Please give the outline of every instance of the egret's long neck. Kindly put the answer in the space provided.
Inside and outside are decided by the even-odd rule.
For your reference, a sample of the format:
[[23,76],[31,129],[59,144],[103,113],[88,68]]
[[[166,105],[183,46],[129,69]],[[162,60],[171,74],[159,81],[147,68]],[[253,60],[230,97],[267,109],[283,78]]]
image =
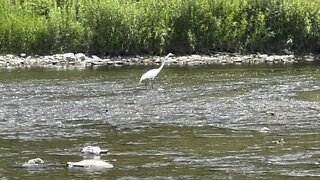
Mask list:
[[161,71],[165,64],[166,60],[165,58],[162,62],[161,66],[159,67],[159,71]]

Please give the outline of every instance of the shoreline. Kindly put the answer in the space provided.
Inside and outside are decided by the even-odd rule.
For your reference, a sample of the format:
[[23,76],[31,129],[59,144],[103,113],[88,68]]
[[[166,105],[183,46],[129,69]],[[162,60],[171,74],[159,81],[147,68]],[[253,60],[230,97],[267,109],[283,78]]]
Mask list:
[[[88,56],[83,53],[69,53],[40,56],[28,56],[23,53],[19,56],[10,54],[4,55],[0,55],[0,69],[7,69],[30,68],[38,67],[47,68],[78,69],[84,69],[92,67],[99,67],[103,66],[107,67],[138,66],[155,66],[160,64],[163,58],[159,56],[129,56],[107,57],[101,58],[94,55]],[[246,55],[230,53],[217,53],[210,55],[197,55],[197,54],[181,56],[176,56],[167,60],[166,65],[170,66],[185,67],[183,66],[194,67],[206,65],[253,65],[266,64],[270,65],[283,64],[283,65],[304,62],[313,62],[318,60],[318,56],[310,55],[301,56],[289,55],[278,55],[256,54],[252,54]]]

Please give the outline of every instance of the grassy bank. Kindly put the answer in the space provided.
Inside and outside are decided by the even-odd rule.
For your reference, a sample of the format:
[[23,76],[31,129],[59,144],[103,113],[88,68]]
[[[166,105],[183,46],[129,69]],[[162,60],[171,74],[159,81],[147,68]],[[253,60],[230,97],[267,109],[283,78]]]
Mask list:
[[267,53],[282,53],[285,48],[296,52],[320,52],[320,0],[311,1],[307,0],[0,0],[0,53],[15,53],[48,54],[64,52],[84,52],[89,54],[106,55],[131,54],[161,54],[169,51],[177,53],[204,53],[214,51],[220,51],[250,53],[258,52]]

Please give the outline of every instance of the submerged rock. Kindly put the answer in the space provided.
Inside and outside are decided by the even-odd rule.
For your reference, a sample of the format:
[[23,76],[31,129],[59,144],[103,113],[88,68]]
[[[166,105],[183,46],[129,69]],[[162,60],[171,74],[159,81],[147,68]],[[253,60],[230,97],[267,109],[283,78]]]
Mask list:
[[91,159],[89,160],[84,160],[77,162],[67,162],[67,166],[70,168],[77,168],[94,169],[109,169],[114,167],[113,165],[109,163],[102,160]]
[[285,143],[283,138],[281,139],[276,141],[272,141],[272,143],[280,145],[284,145],[284,143]]

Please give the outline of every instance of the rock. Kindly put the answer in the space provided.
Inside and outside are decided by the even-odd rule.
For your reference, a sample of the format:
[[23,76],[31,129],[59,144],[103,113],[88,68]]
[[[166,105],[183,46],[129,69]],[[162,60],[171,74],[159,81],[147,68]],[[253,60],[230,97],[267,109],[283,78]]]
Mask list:
[[9,59],[9,64],[12,66],[19,66],[24,64],[24,60],[22,60],[19,58],[14,58],[10,60]]
[[104,63],[102,61],[98,60],[93,60],[91,63],[92,66],[97,66],[104,65]]
[[64,55],[62,54],[57,54],[53,55],[53,57],[54,59],[60,61],[58,62],[64,61]]
[[22,165],[24,167],[32,167],[43,166],[44,165],[44,161],[43,160],[39,158],[34,158],[36,159],[31,159],[27,162]]
[[265,62],[272,62],[272,64],[275,58],[273,56],[269,56],[265,58]]
[[76,59],[75,55],[73,54],[75,53],[66,53],[64,54],[63,55],[64,59],[67,61],[75,61]]
[[196,55],[191,55],[190,58],[194,60],[198,60],[201,59],[201,56],[199,55],[194,54]]
[[282,145],[284,145],[285,141],[284,143],[284,139],[281,139],[277,141],[272,141],[272,143]]
[[109,163],[102,160],[99,160],[92,159],[88,160],[83,160],[79,162],[67,162],[67,166],[70,168],[77,168],[94,169],[108,169],[113,168],[113,165]]
[[[100,58],[93,54],[91,58],[82,53],[71,53],[57,54],[45,56],[28,56],[24,53],[22,53],[18,56],[11,54],[0,56],[0,67],[5,68],[31,67],[38,66],[46,68],[61,67],[65,69],[79,68],[83,69],[88,66],[101,66],[105,65],[110,66],[121,66],[125,65],[132,66],[145,66],[154,65],[158,66],[162,61],[163,57],[155,56],[145,56],[121,57],[121,56],[110,58],[111,57]],[[167,64],[169,66],[194,66],[216,64],[224,65],[233,64],[241,65],[244,64],[260,64],[265,63],[271,65],[282,63],[283,64],[300,62],[301,61],[318,61],[317,57],[312,54],[302,57],[297,57],[292,54],[282,55],[273,55],[269,56],[266,54],[258,54],[244,55],[225,53],[219,53],[221,54],[201,55],[194,54],[189,56],[181,56],[174,58],[168,59]]]
[[94,55],[92,55],[92,59],[95,61],[100,61],[101,60],[98,56]]
[[260,129],[259,132],[264,133],[268,133],[272,131],[267,127],[264,127]]
[[242,63],[243,62],[243,58],[239,57],[235,57],[234,59],[233,57],[233,62],[236,63]]
[[107,65],[114,65],[116,63],[114,61],[108,60],[106,62]]
[[86,59],[86,55],[82,53],[79,53],[75,54],[76,59],[77,59],[82,61]]
[[21,52],[20,57],[25,58],[27,57],[26,53],[22,53]]
[[125,64],[124,61],[118,60],[119,61],[115,61],[115,64],[119,66],[120,64],[120,66]]
[[107,154],[108,152],[108,150],[103,150],[98,146],[87,146],[83,148],[81,152],[87,154],[96,154],[94,155]]
[[266,54],[260,54],[259,53],[258,58],[264,59],[264,60],[268,58],[268,55]]
[[314,61],[314,57],[312,56],[306,56],[305,55],[304,60],[308,62],[313,62]]
[[4,61],[0,61],[0,67],[6,66],[8,64]]
[[74,61],[70,61],[69,60],[68,65],[75,65],[77,63]]
[[6,59],[10,59],[8,60],[15,58],[15,56],[11,54],[7,54],[9,55],[6,55]]

